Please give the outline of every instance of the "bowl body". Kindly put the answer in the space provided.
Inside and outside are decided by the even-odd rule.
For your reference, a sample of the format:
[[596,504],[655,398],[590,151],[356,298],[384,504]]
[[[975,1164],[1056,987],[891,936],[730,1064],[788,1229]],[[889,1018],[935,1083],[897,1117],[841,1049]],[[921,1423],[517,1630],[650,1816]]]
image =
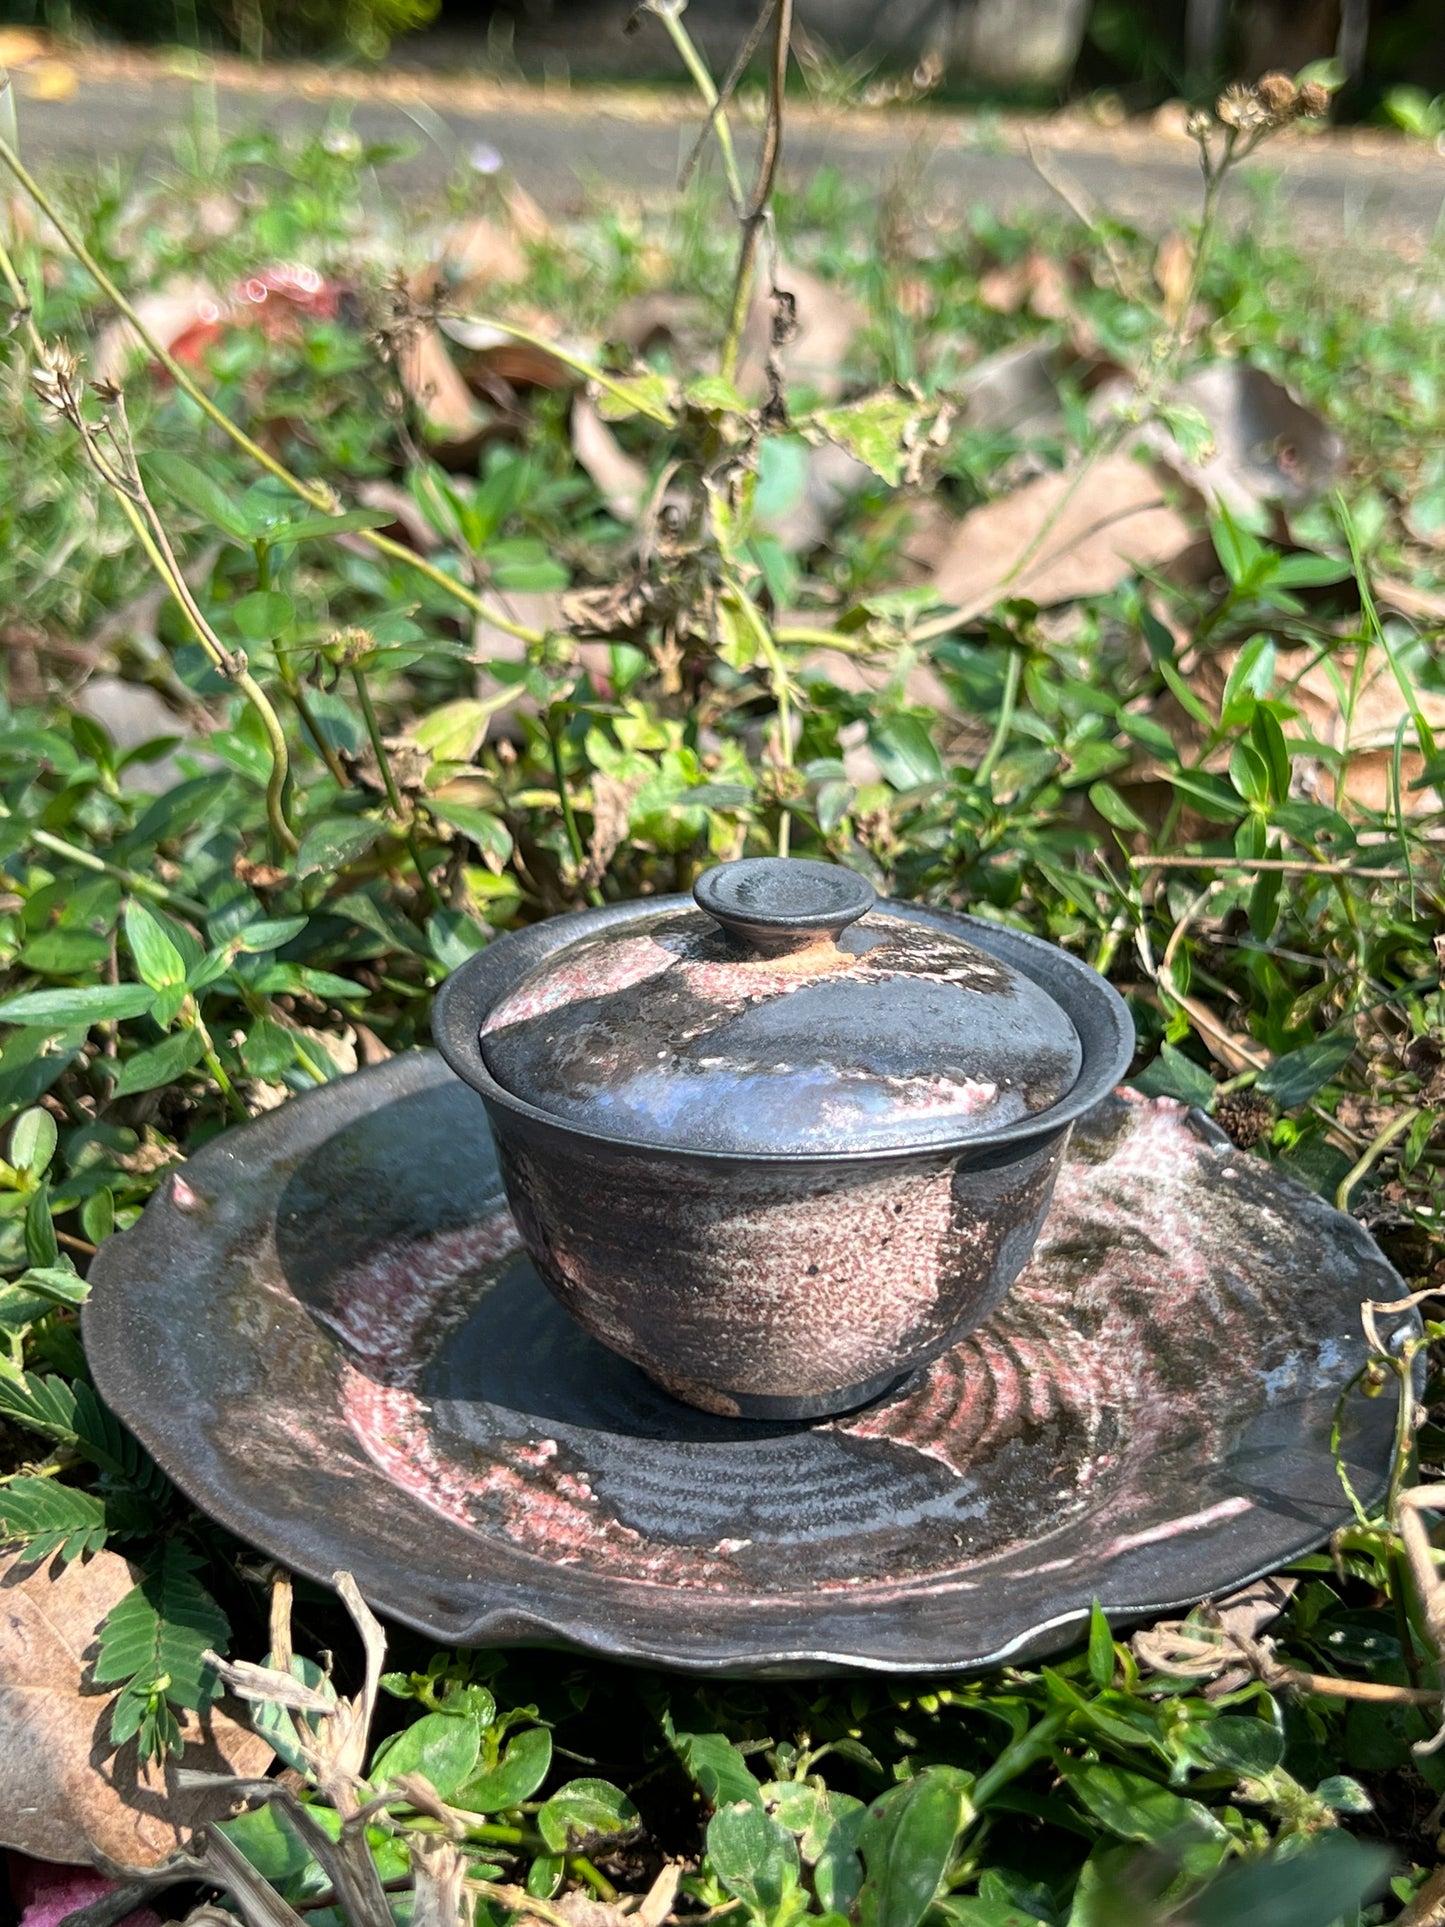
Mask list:
[[507,991],[555,950],[650,911],[688,904],[678,897],[560,917],[499,939],[453,974],[439,993],[433,1029],[440,1051],[485,1102],[517,1226],[543,1279],[585,1328],[676,1396],[708,1411],[750,1418],[812,1418],[854,1408],[941,1353],[994,1309],[1028,1260],[1042,1225],[1072,1123],[1106,1096],[1127,1067],[1134,1035],[1123,1001],[1096,973],[1051,945],[976,919],[902,903],[887,903],[888,913],[957,933],[1033,978],[1065,1008],[1083,1045],[1082,1070],[1065,1100],[956,1147],[746,1155],[632,1143],[548,1114],[497,1083],[483,1062],[478,1036],[487,1014]]

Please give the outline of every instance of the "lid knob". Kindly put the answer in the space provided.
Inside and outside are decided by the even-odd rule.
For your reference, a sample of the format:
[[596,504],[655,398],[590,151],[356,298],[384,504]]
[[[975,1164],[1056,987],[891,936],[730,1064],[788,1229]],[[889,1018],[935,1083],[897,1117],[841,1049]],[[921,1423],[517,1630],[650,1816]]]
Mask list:
[[735,860],[707,870],[694,882],[695,902],[721,925],[730,937],[764,955],[779,955],[826,937],[836,939],[843,929],[866,914],[876,903],[876,894],[867,880],[843,866],[805,859],[759,858]]

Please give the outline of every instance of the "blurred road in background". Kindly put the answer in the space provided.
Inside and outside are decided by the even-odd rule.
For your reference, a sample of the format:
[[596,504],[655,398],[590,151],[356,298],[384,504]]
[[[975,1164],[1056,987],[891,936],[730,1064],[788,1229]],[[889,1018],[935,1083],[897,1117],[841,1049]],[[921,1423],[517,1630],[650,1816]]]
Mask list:
[[[176,135],[213,121],[224,134],[266,126],[295,133],[344,121],[367,141],[398,141],[415,151],[388,169],[386,179],[407,193],[435,195],[476,149],[491,149],[550,214],[566,215],[620,193],[651,198],[671,192],[698,130],[699,113],[685,92],[536,87],[407,72],[368,77],[304,67],[248,68],[236,61],[217,62],[203,85],[141,55],[80,56],[63,87],[40,71],[15,73],[22,149],[31,162],[47,169],[167,161]],[[934,109],[821,110],[800,103],[789,115],[786,175],[796,183],[828,165],[850,180],[913,197],[927,208],[987,204],[1003,213],[1056,198],[1029,154],[1029,143],[1080,199],[1158,231],[1198,213],[1201,183],[1193,149],[1179,125],[1099,128],[1078,115],[1029,120]],[[1303,239],[1417,253],[1444,225],[1445,161],[1432,147],[1369,130],[1280,139],[1254,171],[1279,177],[1281,202]],[[1236,186],[1234,207],[1246,214],[1250,198]]]

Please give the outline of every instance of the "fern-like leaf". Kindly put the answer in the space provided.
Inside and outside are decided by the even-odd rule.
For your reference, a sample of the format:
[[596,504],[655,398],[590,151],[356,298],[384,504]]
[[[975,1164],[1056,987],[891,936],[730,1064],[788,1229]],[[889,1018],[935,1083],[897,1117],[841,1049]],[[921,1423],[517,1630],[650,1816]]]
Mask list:
[[169,1492],[168,1482],[138,1442],[124,1429],[87,1382],[14,1370],[0,1370],[0,1414],[87,1459],[110,1478],[160,1501]]
[[195,1710],[209,1703],[219,1691],[219,1679],[203,1657],[207,1650],[223,1650],[231,1631],[225,1614],[195,1576],[200,1560],[175,1541],[164,1543],[139,1584],[113,1608],[102,1625],[94,1676],[98,1683],[122,1686],[112,1717],[112,1739],[118,1744],[138,1735],[143,1758],[182,1750],[179,1727],[171,1709]]
[[154,1528],[151,1509],[134,1494],[88,1492],[47,1477],[19,1476],[0,1486],[0,1543],[18,1543],[25,1561],[41,1561],[59,1552],[65,1562],[99,1549],[111,1537],[136,1537]]

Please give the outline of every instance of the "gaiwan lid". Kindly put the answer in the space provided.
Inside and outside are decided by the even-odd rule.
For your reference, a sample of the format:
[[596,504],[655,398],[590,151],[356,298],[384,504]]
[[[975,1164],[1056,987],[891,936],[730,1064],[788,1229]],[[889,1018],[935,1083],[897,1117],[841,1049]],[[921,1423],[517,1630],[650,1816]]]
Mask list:
[[846,868],[809,860],[770,858],[725,863],[700,876],[693,893],[697,907],[648,912],[554,952],[494,1005],[482,1025],[480,1047],[490,1075],[510,1093],[566,1121],[614,1139],[707,1152],[840,1155],[855,1151],[949,1144],[991,1132],[1055,1104],[1076,1084],[1083,1053],[1070,1017],[1046,991],[1011,966],[948,931],[890,914],[866,880]]

